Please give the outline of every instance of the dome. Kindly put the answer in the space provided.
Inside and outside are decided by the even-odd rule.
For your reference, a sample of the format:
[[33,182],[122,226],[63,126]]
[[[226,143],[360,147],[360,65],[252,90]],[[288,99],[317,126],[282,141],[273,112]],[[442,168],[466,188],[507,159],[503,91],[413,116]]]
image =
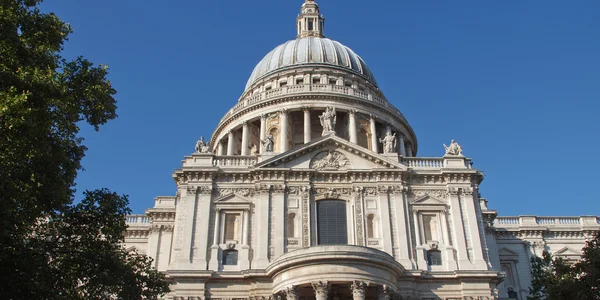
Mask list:
[[372,84],[377,86],[375,78],[362,58],[349,48],[338,42],[324,37],[314,36],[307,36],[288,41],[278,46],[267,54],[255,67],[246,85],[246,90],[264,76],[285,68],[301,66],[320,65],[324,65],[349,71],[364,78]]

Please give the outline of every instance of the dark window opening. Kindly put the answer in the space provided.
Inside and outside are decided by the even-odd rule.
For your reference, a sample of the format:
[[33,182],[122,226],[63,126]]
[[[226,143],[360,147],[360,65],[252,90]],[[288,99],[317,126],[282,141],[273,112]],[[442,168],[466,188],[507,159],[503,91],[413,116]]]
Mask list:
[[298,78],[297,80],[296,78],[296,83],[297,85],[301,84],[305,83],[304,82],[303,78]]
[[311,19],[309,19],[308,24],[308,30],[311,31],[313,30],[313,25],[314,21]]
[[348,244],[347,228],[346,203],[342,200],[322,200],[317,202],[317,224],[318,230],[317,234],[318,244],[321,245],[344,244]]
[[334,85],[338,84],[337,83],[337,79],[334,78],[330,78],[329,80],[329,84]]
[[288,86],[287,85],[287,81],[284,81],[280,82],[280,87]]
[[431,250],[427,251],[427,257],[428,265],[442,265],[442,260],[441,251],[435,250]]
[[237,265],[238,259],[238,251],[236,250],[227,250],[223,251],[222,261],[222,265]]
[[316,77],[313,77],[312,79],[312,83],[315,84],[320,84],[320,78]]

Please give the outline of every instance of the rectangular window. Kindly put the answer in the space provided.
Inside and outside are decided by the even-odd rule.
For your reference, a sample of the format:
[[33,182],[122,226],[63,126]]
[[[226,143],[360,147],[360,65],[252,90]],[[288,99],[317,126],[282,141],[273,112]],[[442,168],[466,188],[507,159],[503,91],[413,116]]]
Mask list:
[[317,237],[319,245],[338,244],[348,244],[347,228],[346,205],[344,201],[338,200],[321,200],[317,202],[317,226],[318,228]]
[[315,84],[320,84],[320,78],[316,77],[313,77],[312,79],[312,83]]
[[304,83],[304,82],[303,78],[297,78],[296,81],[296,85],[299,85]]
[[234,250],[225,250],[224,252],[223,250],[222,265],[237,265],[238,257],[238,251]]
[[423,215],[422,219],[424,232],[423,234],[425,243],[432,241],[439,241],[439,238],[437,232],[438,223],[437,220],[437,216],[433,215]]
[[309,19],[308,22],[308,30],[311,31],[313,30],[313,26],[314,22],[312,19]]
[[238,241],[239,221],[239,215],[237,214],[226,214],[225,217],[225,228],[224,232],[225,234],[224,236],[225,242],[230,241]]

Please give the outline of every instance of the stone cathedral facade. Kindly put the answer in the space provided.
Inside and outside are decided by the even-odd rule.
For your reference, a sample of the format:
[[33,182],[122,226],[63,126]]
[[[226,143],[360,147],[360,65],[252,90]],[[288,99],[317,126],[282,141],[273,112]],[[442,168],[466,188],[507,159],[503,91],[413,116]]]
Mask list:
[[417,137],[404,115],[386,99],[364,60],[347,47],[324,36],[324,19],[315,1],[306,0],[296,20],[297,37],[277,47],[266,55],[255,68],[239,101],[221,120],[209,141],[199,140],[193,154],[184,158],[182,166],[172,174],[178,190],[175,196],[159,196],[145,215],[129,215],[124,247],[133,248],[154,258],[155,267],[172,279],[172,291],[165,299],[286,299],[290,300],[329,299],[525,299],[530,281],[529,259],[545,250],[568,259],[577,259],[586,239],[600,229],[599,218],[595,216],[565,217],[499,217],[478,190],[485,176],[474,167],[455,140],[440,150],[441,157],[418,157]]

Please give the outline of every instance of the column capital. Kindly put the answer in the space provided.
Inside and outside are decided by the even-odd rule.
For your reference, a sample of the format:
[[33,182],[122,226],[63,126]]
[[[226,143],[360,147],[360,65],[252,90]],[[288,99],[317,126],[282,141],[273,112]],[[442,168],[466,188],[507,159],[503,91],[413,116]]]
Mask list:
[[313,281],[315,282],[311,282],[311,286],[313,287],[315,294],[318,297],[327,297],[329,289],[329,285],[328,281]]
[[349,114],[354,115],[357,113],[357,110],[354,109],[350,109],[348,112]]
[[299,291],[297,287],[293,285],[288,287],[287,287],[283,290],[286,295],[286,299],[289,300],[297,300],[299,295]]
[[283,108],[278,111],[280,114],[286,114],[287,116],[288,110],[287,108]]
[[352,285],[351,283],[351,288],[353,295],[355,299],[359,297],[362,297],[360,298],[364,299],[366,293],[367,283],[363,281],[353,281]]
[[372,114],[369,114],[370,121],[371,120],[376,120],[377,118],[378,117]]
[[248,122],[249,121],[246,120],[242,121],[242,126],[247,126]]
[[264,113],[260,115],[261,119],[265,119],[266,120],[268,118],[269,114],[268,113]]
[[303,106],[302,109],[304,112],[309,111],[309,112],[313,109],[311,107],[307,106]]

